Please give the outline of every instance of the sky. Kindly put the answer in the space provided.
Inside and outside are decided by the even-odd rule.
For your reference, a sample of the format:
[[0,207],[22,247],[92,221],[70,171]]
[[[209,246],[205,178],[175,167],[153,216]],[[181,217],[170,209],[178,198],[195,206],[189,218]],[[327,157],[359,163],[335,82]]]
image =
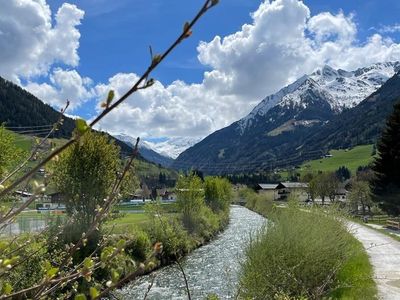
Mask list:
[[[101,122],[98,127],[113,134],[122,133],[155,141],[181,137],[201,138],[245,116],[264,98],[300,77],[328,64],[336,68],[352,70],[379,62],[400,60],[400,0],[339,0],[333,1],[299,0],[220,0],[219,4],[207,13],[194,28],[192,36],[181,44],[154,73],[155,85],[134,95]],[[121,0],[115,1],[101,0],[0,0],[0,75],[20,85],[47,103],[58,109],[69,99],[71,104],[68,114],[89,120],[102,111],[100,105],[111,88],[117,97],[123,94],[146,69],[150,62],[149,45],[157,54],[165,50],[181,31],[184,23],[192,18],[203,3],[203,0]]]

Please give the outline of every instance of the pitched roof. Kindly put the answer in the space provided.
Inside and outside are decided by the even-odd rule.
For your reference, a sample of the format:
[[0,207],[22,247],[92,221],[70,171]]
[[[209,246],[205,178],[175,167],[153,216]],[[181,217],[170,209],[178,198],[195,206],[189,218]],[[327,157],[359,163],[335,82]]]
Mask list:
[[308,184],[307,183],[297,182],[281,182],[280,185],[281,185],[285,188],[307,188],[308,186]]
[[262,190],[270,190],[277,189],[275,188],[279,185],[277,184],[269,184],[259,183],[261,184],[257,184],[261,187]]

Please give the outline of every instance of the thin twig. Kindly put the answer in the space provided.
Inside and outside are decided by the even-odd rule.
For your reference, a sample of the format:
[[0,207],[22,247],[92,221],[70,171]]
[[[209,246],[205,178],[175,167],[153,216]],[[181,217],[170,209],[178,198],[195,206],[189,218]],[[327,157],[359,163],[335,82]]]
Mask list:
[[[192,28],[205,13],[218,2],[214,0],[206,0],[203,6],[194,18],[184,30],[181,34],[171,46],[161,55],[157,61],[152,60],[151,64],[145,72],[129,90],[118,100],[100,113],[89,125],[92,129],[94,125],[95,125],[130,96],[137,91],[140,86],[155,68],[187,37]],[[0,198],[1,197],[12,191],[15,188],[36,172],[43,166],[48,163],[51,159],[59,154],[69,147],[73,144],[80,139],[80,135],[72,138],[65,144],[56,150],[54,152],[44,159],[29,172],[24,175],[15,181],[9,186],[4,189],[0,194]]]
[[189,300],[191,300],[191,295],[188,282],[184,269],[181,264],[178,258],[176,262],[183,276],[185,284],[187,295]]
[[146,300],[150,291],[153,286],[155,279],[156,276],[154,276],[156,275],[152,276],[152,279],[144,296],[143,300]]

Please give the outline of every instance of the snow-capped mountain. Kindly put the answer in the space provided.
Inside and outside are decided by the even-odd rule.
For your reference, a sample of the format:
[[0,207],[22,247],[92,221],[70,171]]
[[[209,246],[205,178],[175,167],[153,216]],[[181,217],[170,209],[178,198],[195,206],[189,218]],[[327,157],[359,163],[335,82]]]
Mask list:
[[302,77],[274,94],[267,97],[254,108],[252,112],[242,119],[209,135],[200,142],[179,155],[172,166],[177,169],[188,169],[192,168],[215,174],[226,173],[243,173],[297,164],[307,159],[318,157],[333,147],[349,147],[362,143],[374,143],[379,135],[380,130],[400,93],[400,62],[379,63],[353,71],[336,70],[328,66]]
[[339,113],[345,108],[351,108],[357,105],[369,95],[375,91],[398,71],[400,70],[400,62],[388,62],[386,63],[378,63],[368,67],[360,68],[354,71],[336,70],[327,65],[309,75],[305,75],[293,83],[285,87],[276,93],[267,97],[253,109],[251,113],[239,121],[239,129],[242,134],[248,127],[252,127],[257,119],[264,117],[274,106],[288,107],[297,107],[304,110],[308,104],[304,101],[306,94],[314,93],[316,98],[324,98],[331,108],[333,112]]
[[[199,142],[201,140],[198,138],[184,137],[173,137],[166,140],[158,142],[151,141],[144,139],[140,141],[139,145],[139,149],[142,156],[146,159],[152,162],[168,167],[170,166],[175,158],[179,156],[179,154]],[[137,139],[125,134],[120,134],[115,136],[116,138],[128,144],[129,146],[134,147]]]
[[[151,143],[144,141],[140,141],[139,146],[139,151],[142,156],[149,161],[163,166],[168,167],[172,164],[173,160],[172,158],[159,153],[153,149]],[[136,138],[134,138],[128,135],[124,134],[114,136],[118,139],[124,142],[133,148],[136,143]]]
[[174,159],[179,156],[180,153],[191,147],[197,143],[201,140],[200,138],[184,137],[172,137],[165,141],[160,142],[156,143],[156,142],[145,141],[146,145],[155,151],[164,156],[169,157]]

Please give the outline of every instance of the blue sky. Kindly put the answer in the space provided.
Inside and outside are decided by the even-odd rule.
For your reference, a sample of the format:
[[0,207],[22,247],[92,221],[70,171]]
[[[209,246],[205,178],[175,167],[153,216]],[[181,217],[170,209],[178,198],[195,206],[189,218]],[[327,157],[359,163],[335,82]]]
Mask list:
[[[260,100],[304,74],[312,71],[326,63],[338,68],[353,69],[377,62],[400,59],[400,27],[398,19],[400,0],[344,0],[330,1],[312,0],[300,2],[296,0],[279,0],[271,2],[258,0],[220,0],[219,5],[211,10],[197,25],[191,38],[186,40],[161,66],[153,75],[159,82],[152,90],[133,97],[117,112],[101,124],[102,129],[112,132],[156,138],[187,136],[202,137],[246,115]],[[67,97],[74,103],[70,114],[89,119],[99,112],[98,104],[109,89],[114,89],[119,96],[138,75],[145,70],[149,62],[148,46],[152,45],[155,52],[164,50],[182,29],[183,23],[194,15],[204,0],[133,0],[74,0],[21,0],[22,6],[15,0],[9,0],[0,12],[0,51],[0,75],[17,82],[46,102],[59,108]],[[250,16],[254,11],[258,17]]]
[[[148,61],[148,45],[152,45],[156,49],[162,50],[167,46],[180,30],[183,22],[194,15],[204,0],[193,0],[189,1],[177,0],[133,0],[108,1],[104,0],[82,0],[80,1],[69,1],[85,11],[85,16],[80,27],[81,37],[79,52],[81,62],[77,69],[94,80],[103,82],[113,74],[120,72],[141,72],[146,68]],[[156,73],[155,77],[167,85],[177,79],[183,79],[188,82],[198,82],[202,80],[205,67],[198,62],[196,48],[200,40],[209,41],[216,35],[224,36],[236,32],[243,24],[251,21],[250,13],[256,10],[260,4],[261,0],[221,0],[220,4],[206,15],[195,29],[195,34],[177,49]],[[359,38],[361,42],[374,30],[370,28],[379,28],[384,25],[392,25],[399,21],[398,16],[400,12],[400,0],[342,0],[328,1],[314,0],[303,2],[310,8],[312,15],[327,11],[335,14],[341,10],[346,14],[354,13],[359,32]],[[66,1],[63,0],[52,0],[47,1],[54,12]],[[399,33],[391,35],[399,39]]]

